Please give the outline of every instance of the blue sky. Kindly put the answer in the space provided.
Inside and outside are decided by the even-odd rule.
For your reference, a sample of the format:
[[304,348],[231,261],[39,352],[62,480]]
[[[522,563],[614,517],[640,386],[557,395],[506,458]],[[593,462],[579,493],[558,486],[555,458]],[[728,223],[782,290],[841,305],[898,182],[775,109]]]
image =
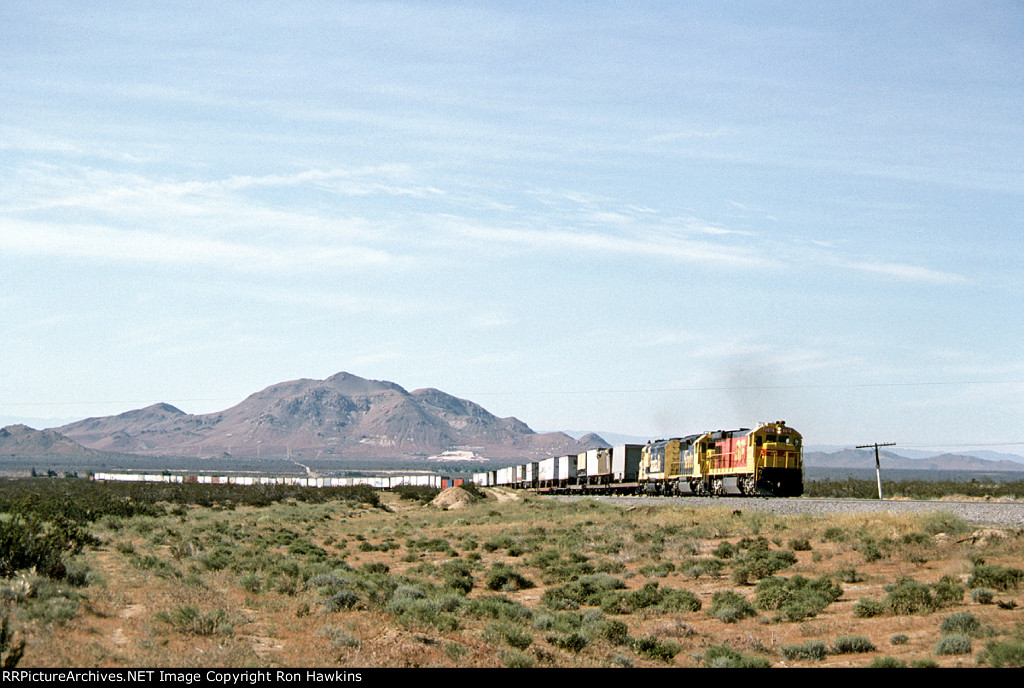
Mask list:
[[194,414],[220,410],[277,381],[345,372],[414,387],[436,387],[543,430],[594,429],[654,437],[786,419],[813,443],[974,444],[1024,442],[1024,279],[1024,6],[1017,2],[431,3],[52,3],[35,1],[0,4],[0,318],[0,417],[67,418],[106,415],[164,400]]

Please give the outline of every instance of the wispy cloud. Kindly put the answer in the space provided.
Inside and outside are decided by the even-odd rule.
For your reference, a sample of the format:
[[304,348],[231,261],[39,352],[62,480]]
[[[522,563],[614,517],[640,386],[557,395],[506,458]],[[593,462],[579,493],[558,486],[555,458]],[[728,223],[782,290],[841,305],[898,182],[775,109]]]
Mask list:
[[514,247],[526,252],[553,251],[573,253],[590,252],[633,258],[659,258],[679,262],[743,266],[776,267],[776,260],[758,254],[753,248],[725,246],[708,241],[699,241],[674,235],[654,227],[644,227],[628,233],[531,226],[523,227],[489,225],[472,219],[446,215],[433,221],[452,236],[480,244],[498,244]]
[[5,252],[9,254],[57,258],[88,259],[125,263],[146,263],[203,265],[213,268],[226,268],[244,272],[305,271],[326,267],[351,269],[383,266],[406,262],[407,258],[380,249],[342,244],[327,246],[306,244],[269,247],[242,241],[211,238],[202,236],[173,236],[150,232],[125,230],[93,225],[56,225],[48,223],[0,220]]
[[839,264],[849,269],[882,275],[900,281],[924,283],[938,285],[946,285],[963,284],[968,282],[967,278],[956,274],[918,266],[888,262],[844,261]]

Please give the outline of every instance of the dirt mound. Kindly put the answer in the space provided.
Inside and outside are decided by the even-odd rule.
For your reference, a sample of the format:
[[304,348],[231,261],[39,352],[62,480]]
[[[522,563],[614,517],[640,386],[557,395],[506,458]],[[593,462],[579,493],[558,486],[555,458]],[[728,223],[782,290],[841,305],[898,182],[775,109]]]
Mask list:
[[455,486],[444,490],[431,502],[431,505],[443,510],[450,510],[464,508],[479,500],[468,492],[460,487]]

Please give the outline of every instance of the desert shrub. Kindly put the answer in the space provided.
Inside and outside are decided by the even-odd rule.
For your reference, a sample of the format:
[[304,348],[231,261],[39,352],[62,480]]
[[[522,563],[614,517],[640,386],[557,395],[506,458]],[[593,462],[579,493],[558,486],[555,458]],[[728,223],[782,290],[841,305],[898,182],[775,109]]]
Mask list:
[[631,641],[630,646],[636,652],[650,658],[668,663],[683,649],[671,641],[662,641],[654,636],[648,636],[643,638],[638,638]]
[[45,624],[65,624],[77,616],[80,602],[84,597],[63,585],[57,584],[47,579],[40,579],[35,590],[35,596],[24,611],[25,618],[32,620],[37,620]]
[[485,632],[485,637],[491,637],[499,639],[509,646],[523,651],[533,643],[533,636],[525,629],[520,625],[507,621],[503,621],[490,625]]
[[914,532],[905,534],[899,538],[899,542],[904,545],[914,545],[926,547],[932,545],[932,539],[928,534],[920,532]]
[[944,576],[935,583],[931,585],[935,606],[939,608],[961,603],[965,592],[964,587],[954,578],[950,576]]
[[239,579],[239,585],[242,589],[252,593],[258,593],[262,587],[262,580],[258,573],[253,572],[242,575]]
[[[414,549],[432,552],[441,552],[454,554],[454,551],[448,541],[443,538],[421,538],[417,539],[410,539],[405,542],[408,549]],[[397,548],[397,544],[393,546]]]
[[1024,668],[1024,640],[1017,640],[997,641],[989,642],[979,656],[979,663],[986,664],[995,668]]
[[909,641],[909,637],[905,634],[894,634],[889,640],[890,645],[897,646],[905,645]]
[[587,637],[581,633],[577,632],[571,632],[563,635],[553,634],[546,635],[545,639],[551,644],[562,649],[575,653],[582,651],[587,645],[589,641]]
[[938,606],[929,586],[909,578],[900,578],[894,583],[885,587],[888,594],[882,603],[888,612],[897,615],[904,615],[930,612],[935,610]]
[[994,600],[994,592],[989,589],[981,587],[975,587],[970,592],[970,596],[973,601],[978,604],[984,604],[982,605],[991,604]]
[[510,536],[502,534],[504,535],[497,536],[483,543],[481,546],[485,551],[490,553],[500,549],[506,549],[514,545],[515,541]]
[[732,579],[736,584],[741,585],[770,576],[796,563],[797,559],[793,551],[789,550],[769,550],[764,547],[757,546],[750,548],[745,555],[737,559],[733,566],[732,573]]
[[600,606],[602,612],[610,614],[630,614],[642,609],[655,608],[668,612],[675,611],[699,611],[701,607],[701,602],[696,596],[684,589],[660,588],[656,582],[649,582],[640,589],[626,592],[615,591],[604,594],[601,598]]
[[468,599],[463,607],[465,614],[479,618],[504,619],[514,621],[529,621],[533,616],[533,612],[528,608],[501,595],[487,595],[479,598]]
[[831,650],[832,654],[846,654],[872,652],[877,649],[866,636],[854,635],[847,635],[836,638],[833,642]]
[[502,650],[498,655],[504,665],[508,668],[533,668],[536,664],[535,660],[529,655],[519,650],[512,648]]
[[844,529],[837,527],[828,527],[824,532],[821,539],[825,542],[844,542],[848,539],[848,535]]
[[328,638],[336,649],[349,648],[353,648],[357,649],[361,647],[362,643],[360,639],[350,634],[346,629],[333,626],[326,626],[316,632],[316,636]]
[[616,619],[603,619],[597,629],[597,634],[615,645],[624,645],[629,642],[628,628],[626,624]]
[[745,598],[732,591],[721,591],[713,594],[711,606],[708,611],[709,615],[726,623],[734,623],[748,617],[756,616],[756,610]]
[[398,495],[402,500],[415,501],[425,504],[430,502],[440,493],[439,489],[421,485],[400,485],[392,488],[392,492]]
[[880,540],[867,536],[863,536],[859,542],[854,545],[854,550],[860,553],[868,563],[878,561],[889,556],[894,546],[893,541],[887,538]]
[[551,548],[537,552],[530,556],[526,562],[529,565],[543,570],[557,565],[561,563],[562,559],[561,555],[557,549]]
[[808,640],[801,644],[785,645],[781,648],[783,656],[787,659],[794,660],[806,659],[807,660],[824,660],[827,654],[827,648],[825,643],[819,640]]
[[981,624],[973,614],[969,612],[958,612],[944,618],[940,626],[940,631],[944,634],[952,634],[957,633],[977,637],[980,633],[982,629]]
[[767,668],[771,666],[770,661],[765,658],[748,656],[724,645],[708,647],[703,656],[702,661],[703,666],[709,668]]
[[0,517],[0,578],[9,578],[20,570],[34,569],[37,574],[58,580],[64,577],[66,571],[65,556],[79,553],[84,546],[98,544],[97,540],[78,525],[57,514],[52,522],[47,523],[31,513],[26,517],[16,513],[6,518]]
[[971,587],[987,587],[1002,591],[1008,591],[1017,588],[1024,579],[1024,570],[1016,568],[997,565],[976,564],[973,569],[967,585]]
[[921,525],[923,530],[928,534],[935,535],[940,533],[957,534],[966,532],[970,529],[970,525],[960,517],[948,512],[943,512],[939,511],[926,515],[922,520]]
[[667,612],[672,612],[687,611],[694,612],[698,611],[702,608],[702,604],[698,597],[689,591],[684,589],[663,588],[664,595],[656,607]]
[[972,651],[972,641],[970,637],[963,634],[957,633],[942,637],[935,646],[934,650],[934,654],[941,655],[955,655],[970,654]]
[[350,590],[338,590],[329,597],[324,603],[324,612],[327,613],[337,612],[354,608],[360,602],[360,596],[356,593]]
[[234,560],[234,551],[225,547],[218,547],[218,548],[200,558],[199,560],[203,567],[212,571],[218,571],[226,568],[232,564]]
[[399,587],[386,605],[385,610],[396,616],[399,622],[407,626],[430,626],[442,631],[453,631],[459,628],[458,621],[446,612],[455,611],[452,607],[448,598],[434,598],[426,597],[422,591],[412,587]]
[[867,666],[867,668],[880,668],[887,669],[904,668],[906,667],[906,663],[899,659],[891,656],[875,657]]
[[675,565],[670,562],[662,562],[660,563],[647,565],[641,568],[639,572],[642,576],[663,578],[675,571]]
[[158,612],[156,616],[157,620],[169,625],[181,633],[203,636],[230,635],[234,632],[233,624],[225,611],[221,609],[215,609],[206,614],[202,614],[198,609],[192,606],[181,606],[170,612]]
[[841,597],[842,589],[838,584],[834,584],[826,578],[812,580],[798,575],[790,579],[780,578],[765,578],[757,584],[754,606],[762,610],[781,610],[780,616],[790,621],[797,621],[815,616]]
[[581,576],[578,580],[559,586],[548,588],[542,596],[541,601],[543,605],[550,609],[558,610],[583,606],[604,606],[608,592],[625,588],[625,583],[616,577],[606,574],[592,574]]
[[543,568],[542,571],[543,579],[546,584],[554,584],[573,581],[578,579],[582,576],[594,574],[597,568],[590,562],[576,562],[574,563],[559,563]]
[[472,589],[474,585],[473,577],[469,576],[449,575],[444,577],[444,586],[447,588],[463,595],[468,594]]
[[721,575],[721,571],[725,565],[724,561],[720,559],[710,558],[692,558],[683,562],[680,568],[687,576],[695,579],[703,575],[707,575],[716,578]]
[[840,582],[852,584],[864,581],[864,577],[853,567],[845,567],[838,570],[832,575]]
[[800,539],[794,539],[789,541],[788,545],[791,550],[796,551],[811,551],[812,547],[809,540],[805,537]]
[[859,618],[870,618],[880,616],[886,614],[886,605],[878,601],[862,598],[855,603],[852,610],[854,615]]

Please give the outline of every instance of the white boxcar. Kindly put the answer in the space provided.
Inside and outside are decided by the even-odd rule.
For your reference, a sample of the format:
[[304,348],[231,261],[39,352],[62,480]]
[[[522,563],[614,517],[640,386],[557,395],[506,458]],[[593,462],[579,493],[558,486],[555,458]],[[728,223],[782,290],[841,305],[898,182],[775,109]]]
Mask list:
[[556,480],[559,457],[552,457],[538,462],[538,476],[541,486],[546,486]]
[[638,478],[643,446],[636,444],[625,444],[612,447],[612,477],[614,482],[635,482]]
[[578,474],[576,456],[574,455],[566,455],[559,458],[556,468],[556,480],[563,485],[575,480]]

